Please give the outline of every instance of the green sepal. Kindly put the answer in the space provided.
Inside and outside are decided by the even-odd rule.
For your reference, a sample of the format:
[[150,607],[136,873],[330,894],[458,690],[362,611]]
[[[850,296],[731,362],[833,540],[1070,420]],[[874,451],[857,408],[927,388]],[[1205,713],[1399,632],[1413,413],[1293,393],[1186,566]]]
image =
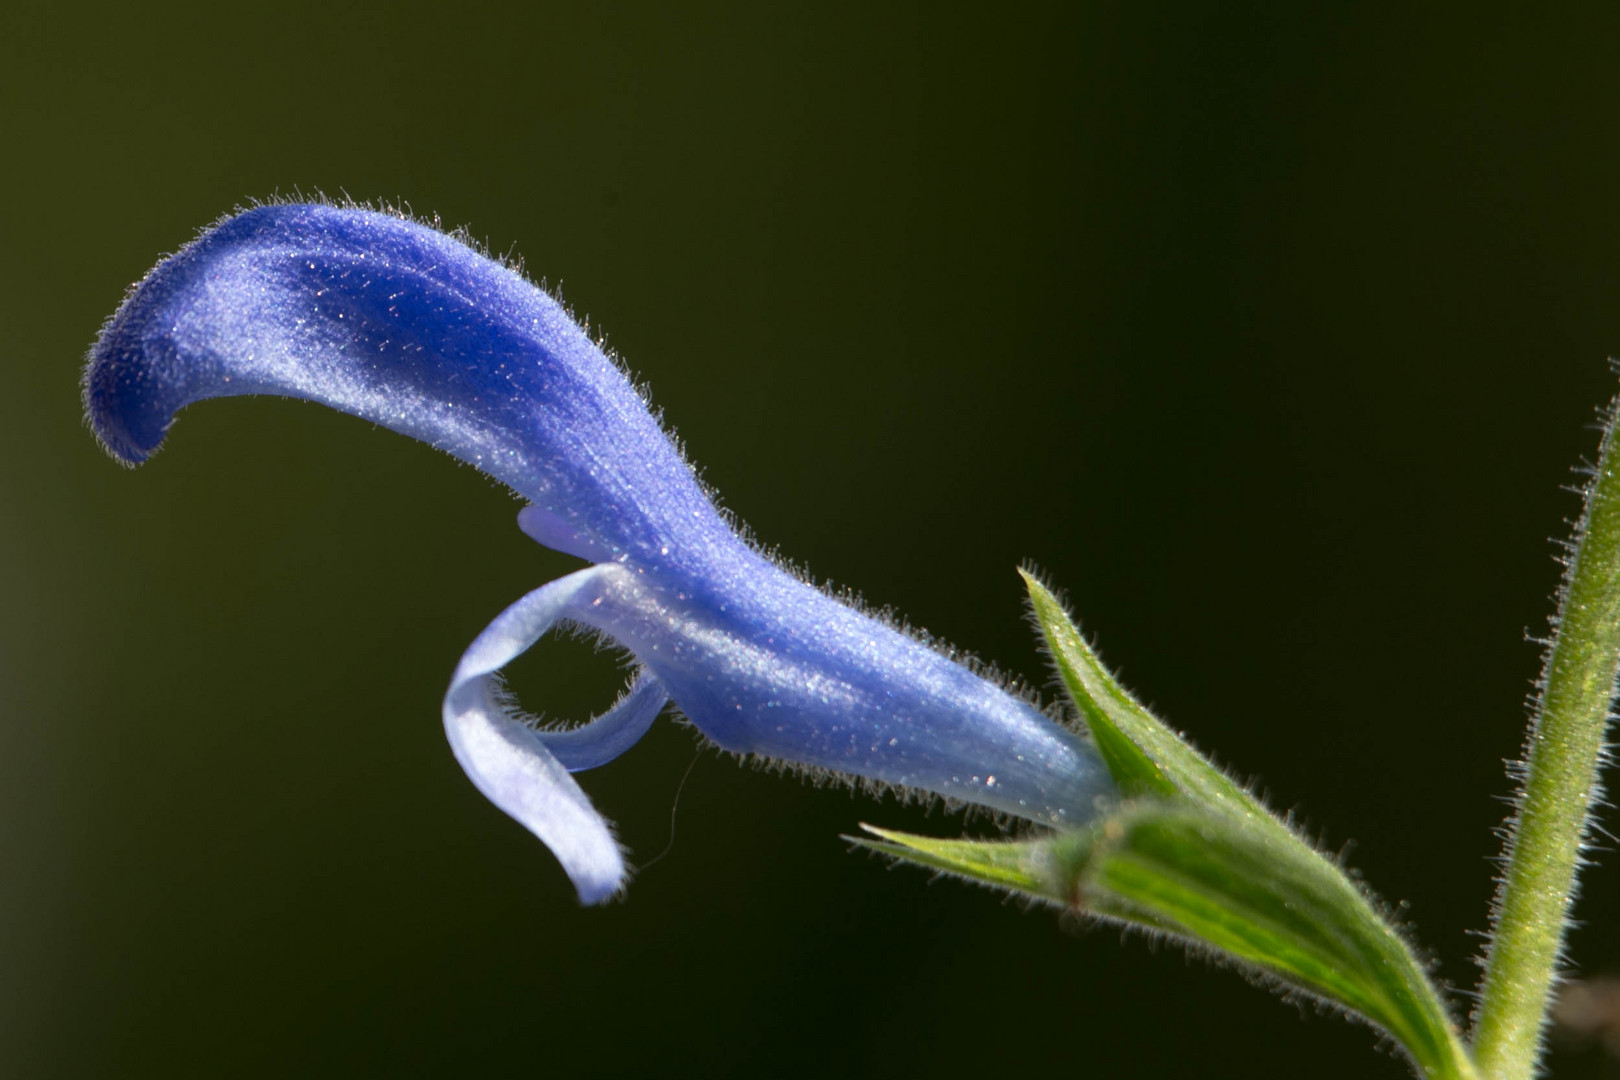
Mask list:
[[1048,867],[1048,841],[983,841],[935,838],[883,829],[862,822],[860,828],[880,839],[846,836],[845,840],[866,849],[983,884],[1046,899],[1053,879]]
[[1423,1076],[1471,1080],[1476,1074],[1445,1010],[1408,945],[1339,868],[1269,816],[1235,816],[1180,800],[1165,802],[1143,800],[1086,828],[1033,839],[1006,841],[944,840],[862,826],[880,839],[849,838],[856,844],[901,860],[1195,944],[1361,1016],[1401,1043]]
[[1082,637],[1056,596],[1029,572],[1021,570],[1036,618],[1048,650],[1069,693],[1123,797],[1184,795],[1202,804],[1243,812],[1265,813],[1258,802],[1134,699],[1113,677]]
[[1061,678],[1122,796],[1114,809],[1086,827],[1018,840],[939,839],[862,826],[876,838],[845,838],[890,857],[1184,942],[1257,971],[1271,980],[1335,1004],[1383,1029],[1405,1049],[1422,1076],[1476,1080],[1477,1072],[1437,993],[1405,940],[1337,864],[1320,854],[1148,710],[1117,682],[1083,639],[1056,597],[1029,573],[1024,573],[1034,614]]
[[1093,838],[1067,863],[1059,841],[1052,866],[1058,882],[1097,909],[1136,909],[1148,926],[1164,928],[1364,1017],[1402,1044],[1423,1076],[1472,1078],[1476,1073],[1445,1009],[1408,944],[1339,867],[1269,816],[1236,816],[1179,802],[1138,805],[1095,826]]
[[842,838],[859,847],[978,884],[1013,892],[1028,898],[1168,932],[1178,930],[1147,911],[1110,895],[1084,895],[1081,872],[1101,832],[1098,828],[1086,828],[1024,840],[978,840],[938,838],[883,829],[862,822],[861,828],[880,839],[846,836]]

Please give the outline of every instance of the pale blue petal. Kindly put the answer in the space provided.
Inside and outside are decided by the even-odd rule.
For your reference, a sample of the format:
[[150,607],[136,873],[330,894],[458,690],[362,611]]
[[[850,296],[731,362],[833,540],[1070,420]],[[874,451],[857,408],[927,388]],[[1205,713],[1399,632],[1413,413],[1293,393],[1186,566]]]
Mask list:
[[[457,696],[460,687],[480,676],[493,674],[530,648],[562,619],[584,624],[584,613],[597,603],[611,572],[608,567],[598,566],[570,574],[529,593],[499,614],[463,653],[447,693],[446,704]],[[568,729],[537,729],[534,734],[570,772],[584,771],[606,764],[633,746],[643,736],[669,699],[666,687],[645,669],[611,708],[583,725]]]
[[656,677],[644,669],[616,703],[606,711],[584,724],[568,729],[541,729],[537,733],[550,751],[571,773],[593,769],[610,762],[632,747],[647,731],[669,700],[668,691]]
[[455,757],[479,791],[502,810],[522,824],[550,848],[574,884],[582,903],[598,903],[612,896],[623,882],[625,870],[622,854],[607,822],[596,812],[589,799],[532,728],[506,714],[497,696],[493,676],[479,676],[459,685],[455,694],[445,699],[444,727]]
[[444,701],[444,726],[458,761],[481,792],[550,847],[575,884],[582,902],[595,903],[608,897],[621,885],[625,870],[622,857],[608,825],[568,773],[605,764],[639,740],[667,701],[667,693],[654,677],[644,672],[626,695],[607,712],[580,727],[565,731],[539,731],[512,714],[502,702],[495,677],[500,668],[530,647],[561,620],[573,617],[576,603],[590,604],[600,592],[605,568],[595,567],[568,575],[530,593],[500,614],[471,644],[460,661]]

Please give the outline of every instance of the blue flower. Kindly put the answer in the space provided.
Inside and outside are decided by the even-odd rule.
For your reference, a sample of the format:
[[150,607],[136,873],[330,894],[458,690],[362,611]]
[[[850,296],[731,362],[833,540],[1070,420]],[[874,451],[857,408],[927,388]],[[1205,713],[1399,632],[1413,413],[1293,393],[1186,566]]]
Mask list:
[[[269,393],[316,401],[432,444],[503,482],[529,502],[517,522],[535,541],[593,564],[531,592],[498,616],[463,654],[443,703],[443,721],[453,752],[479,791],[550,846],[586,903],[600,902],[622,887],[626,866],[612,830],[569,773],[604,765],[637,741],[669,700],[722,749],[940,795],[1052,826],[1083,821],[1113,788],[1090,745],[1027,703],[929,647],[804,583],[746,543],[719,512],[627,378],[553,298],[456,238],[396,215],[322,205],[273,205],[230,217],[160,264],[129,293],[90,353],[82,387],[89,421],[110,452],[133,465],[157,449],[178,410],[204,398]],[[502,698],[498,670],[561,622],[597,631],[632,653],[639,667],[630,689],[607,713],[570,730],[540,730],[520,719]]]

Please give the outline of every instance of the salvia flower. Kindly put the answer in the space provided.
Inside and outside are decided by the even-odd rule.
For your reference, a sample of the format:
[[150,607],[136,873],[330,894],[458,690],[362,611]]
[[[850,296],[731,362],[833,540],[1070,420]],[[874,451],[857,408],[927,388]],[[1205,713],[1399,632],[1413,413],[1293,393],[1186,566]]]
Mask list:
[[[158,265],[123,301],[90,353],[82,389],[89,420],[109,451],[139,464],[160,444],[178,409],[207,398],[266,393],[316,401],[434,445],[505,483],[528,503],[518,525],[538,542],[593,564],[533,591],[498,616],[464,653],[443,702],[443,721],[454,754],[479,790],[551,847],[586,903],[600,901],[619,889],[627,871],[612,831],[570,774],[609,762],[638,740],[670,700],[712,741],[724,749],[962,800],[1050,826],[1086,819],[1112,786],[1090,745],[1027,703],[907,635],[811,587],[750,547],[721,515],[625,375],[552,297],[455,237],[395,215],[327,205],[270,205],[231,216]],[[627,693],[605,714],[570,730],[541,730],[525,722],[504,702],[497,671],[561,622],[598,632],[632,653],[639,669]]]

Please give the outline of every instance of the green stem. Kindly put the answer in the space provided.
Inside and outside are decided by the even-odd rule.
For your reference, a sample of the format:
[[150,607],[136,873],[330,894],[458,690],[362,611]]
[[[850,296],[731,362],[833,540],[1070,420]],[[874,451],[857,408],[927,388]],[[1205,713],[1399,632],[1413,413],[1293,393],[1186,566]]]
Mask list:
[[1492,1080],[1528,1080],[1536,1073],[1549,997],[1562,951],[1591,806],[1598,795],[1605,733],[1620,663],[1620,465],[1613,449],[1617,401],[1607,417],[1599,459],[1566,572],[1553,639],[1545,660],[1538,704],[1529,732],[1523,784],[1506,843],[1507,864],[1496,898],[1493,930],[1474,1030],[1474,1056],[1481,1073]]

